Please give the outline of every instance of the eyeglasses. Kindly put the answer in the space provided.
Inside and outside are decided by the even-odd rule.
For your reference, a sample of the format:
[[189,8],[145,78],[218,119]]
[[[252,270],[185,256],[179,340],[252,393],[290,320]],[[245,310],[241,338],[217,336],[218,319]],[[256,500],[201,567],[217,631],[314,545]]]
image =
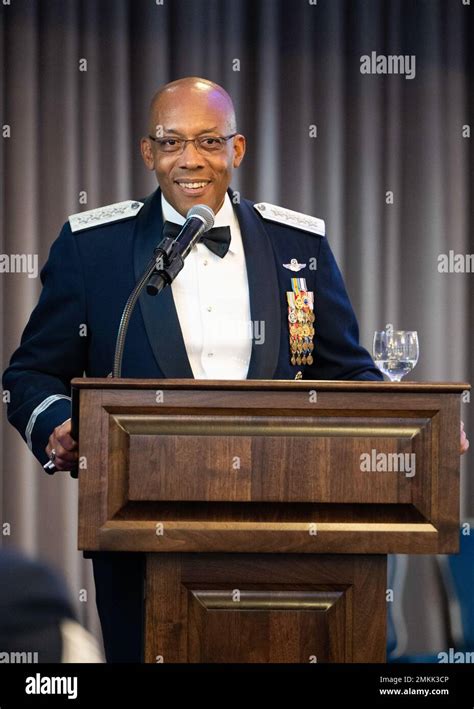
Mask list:
[[186,143],[192,142],[198,151],[205,154],[218,153],[223,150],[228,140],[236,136],[237,132],[226,136],[201,136],[191,139],[186,139],[170,137],[157,138],[151,135],[147,136],[157,144],[159,151],[165,153],[183,153]]

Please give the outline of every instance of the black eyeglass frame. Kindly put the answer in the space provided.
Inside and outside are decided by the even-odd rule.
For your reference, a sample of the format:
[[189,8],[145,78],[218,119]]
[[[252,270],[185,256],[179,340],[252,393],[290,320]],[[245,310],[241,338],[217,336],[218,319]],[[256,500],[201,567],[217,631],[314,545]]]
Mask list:
[[[203,136],[199,136],[192,139],[185,139],[172,136],[158,138],[149,134],[147,137],[158,144],[162,141],[171,140],[175,140],[181,144],[181,148],[176,150],[164,151],[162,152],[176,153],[180,153],[184,152],[186,143],[191,142],[194,144],[195,149],[199,151],[198,141],[212,138],[218,140],[223,140],[226,142],[239,134],[236,132],[227,136],[215,136],[209,135]],[[224,146],[222,143],[221,150]],[[212,151],[204,151],[207,152],[214,152]]]

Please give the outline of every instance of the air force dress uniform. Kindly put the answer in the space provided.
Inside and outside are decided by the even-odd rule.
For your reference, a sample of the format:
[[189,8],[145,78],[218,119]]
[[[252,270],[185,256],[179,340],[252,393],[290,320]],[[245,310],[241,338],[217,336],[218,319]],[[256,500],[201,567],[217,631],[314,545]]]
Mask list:
[[[52,246],[48,260],[41,272],[42,293],[3,378],[3,387],[11,393],[8,416],[42,464],[48,460],[44,449],[54,428],[70,416],[70,379],[77,376],[104,377],[111,373],[117,331],[124,304],[159,241],[163,226],[161,191],[157,190],[143,202],[135,201],[125,202],[72,216]],[[381,380],[382,376],[369,355],[358,343],[358,326],[338,268],[327,241],[322,220],[271,205],[243,200],[233,206],[241,229],[249,286],[251,321],[265,323],[265,336],[261,342],[253,339],[247,379],[295,379],[300,371],[303,379]],[[126,377],[155,378],[193,378],[171,288],[154,298],[143,293],[131,321],[124,356],[122,375]],[[298,281],[314,298],[305,311],[311,323],[290,323],[294,315],[288,301],[292,292],[297,297]],[[291,352],[291,324],[296,325],[293,342],[301,344],[299,362],[297,350]],[[306,324],[314,334],[296,337]],[[304,362],[304,345],[314,345]]]
[[[42,465],[49,460],[44,450],[53,429],[70,417],[70,380],[76,376],[105,377],[111,373],[117,332],[124,304],[161,238],[163,226],[163,206],[160,188],[143,201],[129,201],[73,215],[62,229],[40,274],[44,288],[3,378],[3,387],[10,392],[8,417]],[[247,366],[225,378],[272,379],[383,380],[367,351],[358,343],[358,326],[338,268],[327,241],[323,220],[269,204],[235,199],[230,189],[225,200],[231,201],[241,239],[248,283],[247,300],[252,323],[264,323],[264,337],[250,339]],[[192,378],[197,370],[189,343],[189,322],[186,330],[183,305],[187,292],[174,287],[185,272],[187,264],[172,286],[156,297],[142,294],[130,322],[123,360],[122,376],[136,378]],[[141,643],[136,628],[140,593],[135,593],[130,574],[130,595],[121,609],[117,602],[115,585],[105,590],[116,571],[109,559],[110,567],[95,565],[97,596],[109,659],[133,659],[130,654]],[[116,644],[128,644],[129,654],[112,650],[114,632]],[[107,600],[121,616],[115,631],[115,622]],[[131,617],[129,638],[123,624],[126,613]]]

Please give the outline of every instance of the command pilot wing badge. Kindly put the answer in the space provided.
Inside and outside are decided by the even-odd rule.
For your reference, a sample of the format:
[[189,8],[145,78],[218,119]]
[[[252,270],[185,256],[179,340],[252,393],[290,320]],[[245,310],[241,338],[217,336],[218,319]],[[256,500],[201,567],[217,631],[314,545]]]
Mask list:
[[288,269],[294,272],[298,272],[307,266],[305,265],[307,264],[300,264],[296,258],[292,258],[289,263],[284,263],[283,266]]
[[314,293],[307,290],[306,279],[294,277],[291,281],[292,290],[286,292],[288,308],[288,316],[289,338],[290,360],[292,365],[309,365],[313,364],[313,358],[312,353],[314,349],[314,345],[313,340],[315,332],[314,325],[315,318],[314,311]]
[[144,203],[135,200],[128,200],[74,214],[68,217],[72,233],[93,227],[137,216]]

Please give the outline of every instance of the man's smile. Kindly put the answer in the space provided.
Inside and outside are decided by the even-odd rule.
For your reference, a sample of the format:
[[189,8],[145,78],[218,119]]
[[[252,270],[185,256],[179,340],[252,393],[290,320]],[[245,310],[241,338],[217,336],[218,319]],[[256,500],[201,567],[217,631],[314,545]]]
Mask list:
[[201,179],[188,179],[183,179],[175,180],[175,183],[180,189],[184,194],[189,195],[195,196],[203,194],[211,183],[211,180]]

